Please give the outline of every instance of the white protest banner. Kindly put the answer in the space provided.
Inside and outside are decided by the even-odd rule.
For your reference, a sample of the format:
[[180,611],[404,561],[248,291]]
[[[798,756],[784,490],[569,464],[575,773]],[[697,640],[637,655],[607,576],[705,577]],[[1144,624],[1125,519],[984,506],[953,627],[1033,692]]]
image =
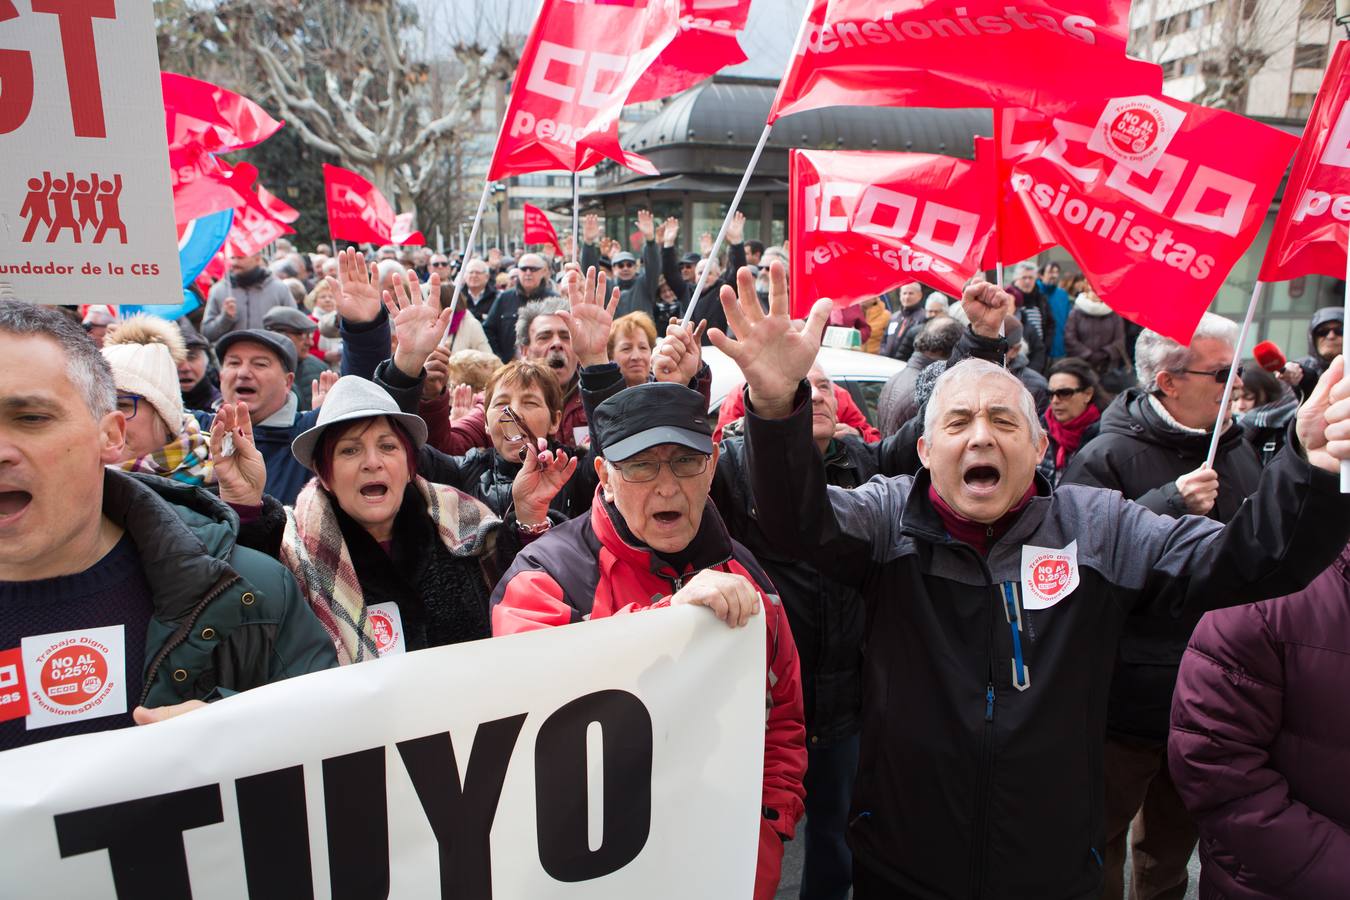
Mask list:
[[42,303],[180,304],[183,300],[152,4],[139,0],[0,0],[0,193],[0,295]]
[[36,898],[401,898],[648,900],[751,897],[756,862],[765,721],[763,615],[733,631],[703,609],[680,607],[400,655],[269,685],[155,725],[70,738],[0,753],[0,895]]

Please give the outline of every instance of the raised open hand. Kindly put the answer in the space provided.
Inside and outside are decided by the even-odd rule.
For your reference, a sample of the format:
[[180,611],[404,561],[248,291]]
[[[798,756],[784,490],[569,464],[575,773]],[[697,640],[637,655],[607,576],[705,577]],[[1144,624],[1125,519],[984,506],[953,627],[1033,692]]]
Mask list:
[[743,242],[744,236],[744,229],[746,218],[743,213],[738,210],[733,215],[731,221],[726,230],[726,240],[728,244],[739,244]]
[[[267,474],[265,460],[254,444],[252,424],[246,404],[241,401],[236,404],[223,403],[218,410],[210,430],[209,449],[222,500],[237,505],[254,507],[261,506]],[[232,446],[227,450],[225,444],[227,435]]]
[[607,279],[603,272],[597,273],[595,267],[589,267],[584,281],[574,280],[567,285],[571,310],[557,313],[568,324],[571,334],[573,348],[582,366],[602,364],[608,361],[607,345],[611,327],[620,296],[619,288],[614,287],[608,305],[604,301]]
[[393,283],[393,292],[384,292],[383,301],[393,323],[397,346],[393,358],[395,366],[409,378],[418,378],[427,359],[439,344],[450,324],[453,310],[441,310],[439,275],[433,274],[428,282],[429,291],[424,301],[416,273],[409,271],[404,278],[396,278]]
[[700,247],[701,255],[705,258],[710,255],[713,247],[713,237],[711,233],[707,232],[703,232],[700,236]]
[[350,247],[338,254],[338,278],[327,277],[333,293],[336,309],[342,319],[352,323],[362,323],[374,321],[378,317],[380,306],[378,268],[372,263],[368,265],[363,256],[355,249]]
[[465,418],[473,413],[475,405],[475,396],[473,386],[469,384],[461,383],[454,386],[451,395],[451,405],[449,417],[451,422]]
[[655,223],[654,218],[650,210],[642,209],[637,212],[636,224],[645,241],[650,241],[655,240]]
[[1331,472],[1340,472],[1341,461],[1350,459],[1350,381],[1345,372],[1345,359],[1343,355],[1335,358],[1317,383],[1311,395],[1298,411],[1296,422],[1297,435],[1310,463]]
[[1011,294],[996,285],[982,281],[970,283],[964,290],[961,301],[962,308],[970,322],[971,330],[979,336],[992,339],[1002,336],[1005,318],[1014,314],[1014,299]]
[[680,224],[678,219],[674,217],[667,217],[664,224],[662,242],[665,247],[674,247],[677,241],[679,232]]
[[537,446],[531,446],[529,442],[525,442],[525,458],[512,484],[512,493],[517,519],[522,525],[534,525],[546,520],[550,503],[572,476],[577,466],[577,457],[571,457],[562,450],[554,451],[548,450],[545,440],[539,438]]
[[585,215],[582,219],[582,228],[583,240],[589,244],[594,244],[599,240],[600,234],[600,224],[598,215],[593,213]]
[[321,408],[327,394],[339,379],[338,373],[330,369],[321,373],[315,381],[311,383],[311,409],[316,410]]
[[737,291],[723,285],[720,299],[729,325],[737,337],[733,339],[716,327],[708,332],[711,343],[738,364],[750,390],[750,399],[759,415],[769,418],[781,418],[790,414],[798,385],[806,376],[818,353],[831,308],[830,300],[816,301],[802,331],[794,330],[790,318],[790,301],[785,270],[779,261],[770,264],[770,308],[767,314],[761,308],[755,289],[755,280],[746,266],[737,273]]

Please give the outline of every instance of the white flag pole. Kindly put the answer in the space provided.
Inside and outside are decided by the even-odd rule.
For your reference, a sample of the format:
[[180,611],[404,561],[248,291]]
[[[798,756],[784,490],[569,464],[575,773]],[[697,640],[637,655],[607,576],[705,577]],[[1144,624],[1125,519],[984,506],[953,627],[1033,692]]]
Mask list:
[[580,233],[579,228],[580,217],[579,208],[579,172],[573,170],[572,177],[572,262],[578,262],[579,256]]
[[1249,304],[1234,351],[1234,358],[1228,374],[1206,460],[1203,468],[1212,468],[1217,454],[1218,445],[1222,435],[1224,424],[1229,415],[1229,407],[1242,353],[1264,285],[1262,281],[1256,280]]
[[[474,243],[481,225],[482,220],[490,192],[492,182],[486,180],[469,236],[466,253],[456,274],[451,305],[452,309],[456,308],[462,290],[465,274]],[[483,258],[486,259],[486,251]]]
[[[730,224],[736,213],[746,188],[770,136],[773,124],[766,124],[737,189],[730,204],[725,218],[709,252],[708,260],[716,259]],[[681,320],[683,322],[691,322],[695,306],[704,287],[711,267],[710,263],[704,265],[688,305]]]

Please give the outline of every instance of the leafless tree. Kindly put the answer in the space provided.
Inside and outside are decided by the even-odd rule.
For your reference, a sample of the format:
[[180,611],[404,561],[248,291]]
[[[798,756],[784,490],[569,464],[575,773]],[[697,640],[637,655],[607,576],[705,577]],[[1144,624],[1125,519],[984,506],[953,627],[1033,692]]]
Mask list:
[[[191,16],[200,31],[216,30],[213,38],[229,55],[246,62],[255,82],[250,95],[269,102],[305,142],[369,177],[400,211],[416,211],[417,201],[456,150],[456,140],[479,127],[483,104],[513,72],[518,58],[518,38],[481,24],[492,19],[469,15],[442,23],[433,31],[416,5],[400,0],[196,0]],[[472,22],[472,30],[454,30],[457,22]],[[492,0],[474,0],[480,8]]]
[[1131,53],[1173,67],[1166,77],[1198,73],[1202,86],[1187,100],[1207,106],[1245,113],[1251,83],[1273,58],[1295,45],[1306,23],[1325,23],[1334,16],[1335,0],[1217,0],[1201,7],[1166,12],[1179,5],[1162,0],[1147,0],[1150,24],[1131,36]]

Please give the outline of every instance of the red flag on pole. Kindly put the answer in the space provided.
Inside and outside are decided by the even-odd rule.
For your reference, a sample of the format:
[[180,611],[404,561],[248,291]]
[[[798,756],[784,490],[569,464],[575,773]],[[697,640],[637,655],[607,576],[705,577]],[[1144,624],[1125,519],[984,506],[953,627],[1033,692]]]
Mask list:
[[681,12],[678,32],[657,58],[643,73],[628,95],[627,103],[638,103],[671,96],[697,84],[724,68],[744,62],[747,58],[739,43],[737,33],[745,28],[751,0],[680,0]]
[[245,256],[257,253],[281,237],[296,232],[287,223],[277,219],[262,200],[260,193],[263,189],[259,186],[258,193],[250,190],[246,202],[237,207],[226,243],[227,251],[233,256]]
[[1074,257],[1098,295],[1123,317],[1186,344],[1228,273],[1258,233],[1297,141],[1292,135],[1232,113],[1150,96],[1092,102],[1052,118],[1027,110],[1003,110],[1001,154],[1011,168],[1010,189],[1026,213]]
[[679,23],[679,0],[653,0],[642,7],[545,0],[522,54],[488,176],[490,180],[542,170],[584,171],[606,157],[643,174],[657,174],[650,162],[619,147],[618,117],[634,85],[673,38]]
[[957,5],[931,0],[811,0],[788,71],[782,81],[767,121],[792,112],[829,106],[1026,107],[1048,112],[1061,110],[1083,100],[1140,93],[1161,93],[1161,67],[1128,57],[1125,52],[1129,28],[1129,0],[1074,0],[1071,14],[1060,0],[967,0]]
[[[1057,238],[1048,231],[1038,218],[1032,218],[1013,196],[1010,188],[1011,166],[1004,160],[997,157],[994,139],[976,135],[974,142],[976,160],[995,167],[998,187],[994,195],[999,205],[994,238],[988,242],[979,268],[992,271],[999,263],[1027,260],[1057,244]],[[1002,115],[997,109],[994,116]]]
[[564,255],[557,236],[556,231],[544,211],[526,202],[523,206],[524,214],[524,240],[526,244],[548,244],[553,246],[559,256]]
[[357,173],[325,163],[323,169],[329,230],[332,237],[359,243],[387,244],[392,243],[422,245],[426,242],[420,232],[406,232],[396,227],[394,212],[387,200],[375,187]]
[[210,152],[227,152],[255,146],[279,130],[283,123],[274,119],[252,100],[207,82],[181,75],[165,72],[161,76],[169,143],[171,147],[195,142]]
[[1314,273],[1344,279],[1347,268],[1347,242],[1350,238],[1350,63],[1350,42],[1342,41],[1337,44],[1304,132],[1270,239],[1260,276],[1262,281],[1282,281]]
[[792,150],[790,161],[790,252],[793,316],[805,316],[816,300],[826,296],[842,307],[916,280],[958,297],[967,279],[977,272],[993,227],[994,173],[990,156],[974,162],[940,155],[908,153]]
[[274,195],[259,183],[256,189],[256,195],[259,202],[276,221],[287,224],[295,222],[300,216],[300,212]]
[[181,225],[219,211],[247,204],[257,172],[253,164],[243,163],[233,166],[194,145],[170,149],[171,180],[176,223]]

